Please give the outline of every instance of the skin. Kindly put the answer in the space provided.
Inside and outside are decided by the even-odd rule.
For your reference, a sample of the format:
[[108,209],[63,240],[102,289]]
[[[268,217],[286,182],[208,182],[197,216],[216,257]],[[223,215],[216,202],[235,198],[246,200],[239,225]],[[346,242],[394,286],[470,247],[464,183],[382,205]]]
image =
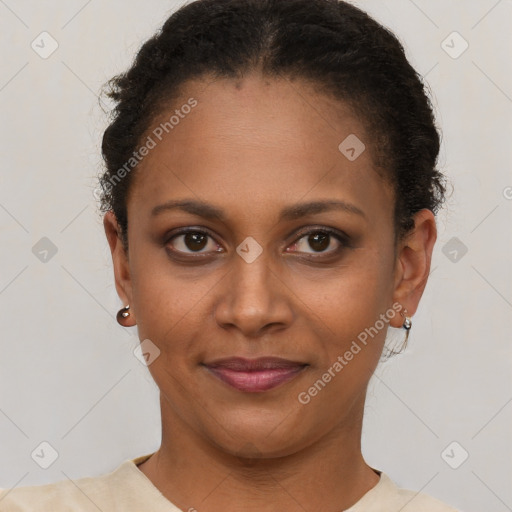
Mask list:
[[[192,96],[199,104],[146,156],[137,169],[128,200],[128,252],[123,251],[115,216],[109,211],[103,221],[113,260],[116,288],[123,303],[131,306],[125,325],[137,325],[140,339],[150,339],[161,353],[148,367],[161,392],[162,438],[161,448],[139,468],[166,497],[181,509],[210,512],[248,511],[339,511],[350,507],[379,482],[379,475],[362,459],[360,439],[366,388],[381,354],[387,328],[382,329],[306,406],[298,401],[298,394],[308,390],[349,347],[354,339],[397,302],[413,316],[426,284],[436,235],[435,216],[427,209],[415,214],[415,228],[406,238],[396,241],[393,222],[394,190],[373,168],[370,141],[360,120],[344,104],[318,94],[306,83],[264,78],[254,72],[239,81],[225,79],[188,81],[181,99],[152,124],[156,127]],[[201,363],[232,356],[251,358],[273,356],[309,364],[293,380],[264,393],[246,393],[232,388],[211,375]],[[282,208],[316,200],[340,200],[359,208],[363,215],[343,210],[332,210],[287,220],[278,220]],[[185,198],[207,202],[225,211],[225,221],[201,217],[175,208],[151,217],[151,209],[167,201]],[[319,250],[302,232],[328,227],[350,235],[348,245],[331,236]],[[349,161],[337,148],[349,134],[356,134],[368,148],[354,161]],[[210,233],[197,253],[182,235],[170,240],[177,228],[207,229]],[[249,235],[261,246],[262,253],[249,264],[235,250]],[[404,318],[396,313],[389,325],[400,328]]]

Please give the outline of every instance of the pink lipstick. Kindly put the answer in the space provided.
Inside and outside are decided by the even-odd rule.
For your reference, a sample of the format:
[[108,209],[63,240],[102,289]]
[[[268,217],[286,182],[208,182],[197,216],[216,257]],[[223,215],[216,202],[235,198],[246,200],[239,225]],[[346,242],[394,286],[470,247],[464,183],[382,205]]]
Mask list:
[[214,361],[204,365],[213,375],[234,388],[246,392],[261,392],[269,390],[291,380],[308,365],[304,363],[299,363],[275,357],[263,357],[253,360],[237,357],[233,357]]

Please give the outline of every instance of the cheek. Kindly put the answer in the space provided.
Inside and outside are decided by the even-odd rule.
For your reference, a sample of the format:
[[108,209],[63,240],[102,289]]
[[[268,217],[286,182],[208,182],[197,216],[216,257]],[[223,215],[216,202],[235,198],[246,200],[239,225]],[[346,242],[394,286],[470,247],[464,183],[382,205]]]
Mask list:
[[315,309],[325,320],[327,324],[341,327],[345,326],[364,327],[375,322],[376,317],[387,308],[392,294],[393,278],[392,251],[381,247],[379,248],[366,248],[356,249],[347,266],[339,268],[333,277],[316,284],[321,286],[321,294],[316,287],[316,294],[311,290],[312,295],[316,300]]
[[199,300],[197,286],[194,282],[179,282],[173,274],[171,266],[162,257],[161,250],[150,249],[145,251],[139,246],[138,251],[133,254],[130,260],[130,267],[134,307],[139,335],[141,339],[149,338],[158,345],[162,345],[162,339],[166,332],[170,333],[180,324],[180,319],[184,319],[188,310],[193,310],[193,304]]
[[149,339],[158,346],[167,363],[173,366],[178,357],[189,356],[193,353],[198,342],[205,337],[205,329],[211,328],[212,317],[210,296],[215,293],[216,286],[222,284],[222,277],[227,270],[203,272],[193,268],[178,267],[170,262],[163,248],[156,249],[148,244],[147,248],[138,247],[138,251],[131,260],[133,300],[138,332],[140,340]]
[[321,294],[313,295],[314,299],[308,305],[318,319],[314,329],[317,347],[316,354],[321,354],[309,380],[301,390],[302,400],[309,400],[306,411],[312,417],[320,418],[326,425],[335,422],[353,408],[365,391],[368,383],[380,359],[391,315],[385,316],[389,313],[392,276],[382,273],[385,258],[387,266],[391,265],[391,259],[381,251],[369,251],[360,257],[358,264],[341,272],[338,278],[324,283]]
[[386,314],[391,306],[393,276],[391,271],[393,258],[392,249],[386,250],[360,249],[353,260],[353,264],[340,270],[337,278],[322,283],[322,294],[316,294],[316,301],[309,305],[321,320],[319,326],[326,335],[318,337],[322,348],[322,356],[315,374],[315,381],[324,377],[330,381],[329,390],[322,391],[324,399],[339,403],[363,392],[380,358],[391,316]]

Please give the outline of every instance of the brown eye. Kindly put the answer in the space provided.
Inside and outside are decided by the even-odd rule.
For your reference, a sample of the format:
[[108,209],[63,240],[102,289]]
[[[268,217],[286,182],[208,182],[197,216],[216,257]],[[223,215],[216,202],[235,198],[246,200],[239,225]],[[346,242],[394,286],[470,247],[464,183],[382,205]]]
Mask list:
[[[187,230],[173,236],[168,240],[167,245],[171,245],[173,251],[187,254],[196,253],[205,253],[218,251],[218,245],[212,241],[212,237],[207,233],[199,230]],[[210,242],[211,250],[204,250]]]
[[292,247],[294,251],[301,252],[308,254],[313,254],[317,253],[322,254],[334,254],[340,251],[344,247],[349,246],[347,237],[329,229],[317,229],[302,234],[302,236],[294,243]]
[[329,234],[321,233],[317,233],[309,235],[307,240],[309,245],[314,251],[319,252],[325,251],[330,246],[330,240],[331,236]]
[[188,233],[183,235],[184,237],[183,242],[186,247],[193,251],[200,250],[204,248],[207,244],[207,235],[200,233]]

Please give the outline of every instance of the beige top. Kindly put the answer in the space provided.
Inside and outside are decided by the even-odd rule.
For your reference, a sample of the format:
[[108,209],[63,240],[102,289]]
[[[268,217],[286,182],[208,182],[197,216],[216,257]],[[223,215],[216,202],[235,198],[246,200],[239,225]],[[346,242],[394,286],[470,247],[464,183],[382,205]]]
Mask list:
[[[0,512],[131,512],[182,512],[163,495],[137,466],[149,458],[152,454],[147,454],[136,458],[126,460],[116,469],[110,473],[95,477],[84,477],[73,481],[65,480],[45,485],[20,487],[11,489],[0,489]],[[380,472],[380,481],[356,503],[344,512],[457,512],[457,510],[448,506],[437,500],[421,493],[399,489],[386,474]],[[196,509],[192,505],[186,512],[192,512]]]

